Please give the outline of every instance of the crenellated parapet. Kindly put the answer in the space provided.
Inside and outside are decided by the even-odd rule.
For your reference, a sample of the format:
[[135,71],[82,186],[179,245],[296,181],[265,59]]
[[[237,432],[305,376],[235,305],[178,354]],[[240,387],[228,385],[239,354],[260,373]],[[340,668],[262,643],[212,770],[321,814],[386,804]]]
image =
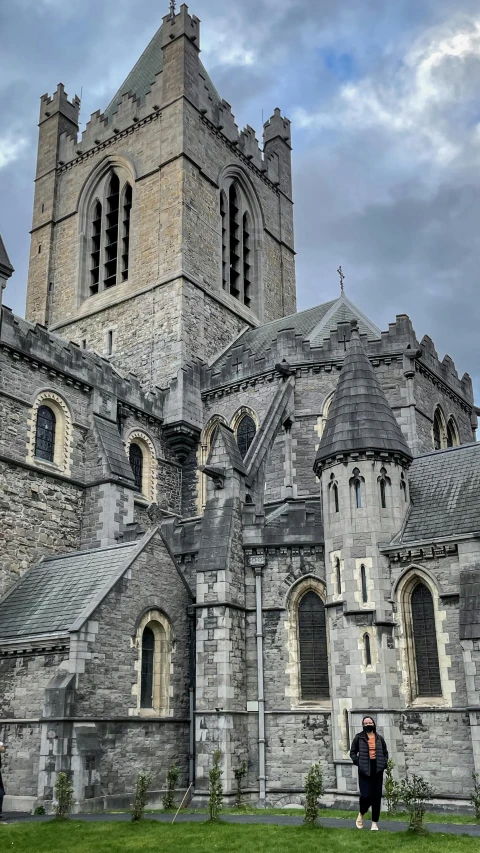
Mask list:
[[51,97],[47,93],[42,96],[40,100],[40,105],[39,124],[41,124],[55,114],[59,113],[66,117],[69,121],[78,126],[78,122],[80,106],[80,99],[76,94],[70,102],[64,88],[63,83],[59,83],[55,92]]
[[163,413],[165,392],[157,388],[147,391],[143,389],[137,377],[130,373],[125,376],[119,373],[111,363],[95,352],[82,349],[76,344],[53,334],[42,325],[29,323],[13,314],[10,308],[3,308],[0,345],[3,350],[10,353],[15,360],[21,359],[31,364],[34,369],[45,369],[50,376],[63,376],[67,384],[74,384],[81,387],[86,391],[93,391],[115,398],[126,406],[158,421],[163,421]]
[[451,357],[448,354],[440,361],[434,344],[431,338],[425,334],[420,343],[420,347],[422,354],[422,365],[438,377],[438,379],[463,396],[469,401],[473,403],[473,388],[470,376],[466,373],[459,379],[455,364]]

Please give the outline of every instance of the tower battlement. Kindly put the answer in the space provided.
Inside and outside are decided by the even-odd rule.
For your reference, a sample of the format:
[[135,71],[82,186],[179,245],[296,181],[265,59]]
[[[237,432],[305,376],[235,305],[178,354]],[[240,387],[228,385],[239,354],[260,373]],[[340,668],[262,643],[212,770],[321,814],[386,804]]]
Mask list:
[[63,83],[59,83],[55,92],[51,97],[47,93],[40,97],[40,106],[39,125],[56,113],[60,113],[70,120],[74,124],[78,125],[80,105],[80,99],[76,94],[70,102]]

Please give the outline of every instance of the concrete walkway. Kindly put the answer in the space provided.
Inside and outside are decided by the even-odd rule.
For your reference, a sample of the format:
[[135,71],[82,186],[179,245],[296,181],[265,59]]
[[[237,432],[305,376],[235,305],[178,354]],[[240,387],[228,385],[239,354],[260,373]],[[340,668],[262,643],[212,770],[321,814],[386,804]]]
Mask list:
[[[267,824],[285,826],[300,826],[303,822],[303,818],[297,815],[223,814],[221,820],[227,823],[250,824]],[[430,832],[454,835],[468,835],[480,838],[480,825],[443,824],[439,822],[425,824]],[[70,819],[90,822],[97,822],[130,821],[130,813],[119,813],[113,814],[104,813],[100,814],[83,814],[73,815]],[[320,821],[323,827],[349,829],[355,828],[355,816],[352,812],[352,819],[326,817],[321,811]],[[51,820],[50,816],[33,816],[27,813],[11,812],[4,815],[8,823],[20,822],[25,823],[33,823]],[[207,815],[188,812],[181,812],[175,822],[203,822],[207,820]],[[381,831],[396,832],[405,831],[408,825],[404,822],[384,821],[381,825]],[[169,823],[174,819],[172,814],[155,813],[146,815],[146,819]],[[365,821],[365,831],[370,831],[370,821]]]

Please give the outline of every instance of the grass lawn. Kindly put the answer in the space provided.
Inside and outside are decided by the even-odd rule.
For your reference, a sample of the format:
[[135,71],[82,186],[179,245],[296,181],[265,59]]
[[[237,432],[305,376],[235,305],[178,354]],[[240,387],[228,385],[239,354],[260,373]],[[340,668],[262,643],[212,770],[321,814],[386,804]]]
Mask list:
[[52,821],[33,824],[0,825],[0,850],[15,853],[141,853],[167,851],[171,853],[252,853],[317,853],[322,848],[330,853],[411,853],[479,853],[479,838],[433,834],[416,838],[405,833],[391,834],[386,832],[374,834],[369,831],[322,829],[307,829],[303,827],[283,827],[266,825],[198,824],[182,824],[168,825],[146,820],[141,823],[87,823],[72,819],[62,823]]
[[[242,808],[223,808],[221,813],[230,814],[261,815],[269,814],[274,815],[304,816],[304,808],[274,809],[259,809],[246,805]],[[472,825],[480,824],[473,815],[466,815],[430,812],[425,814],[425,823]],[[323,817],[334,818],[344,818],[353,822],[358,814],[356,810],[320,809],[319,820]],[[400,811],[391,816],[386,812],[381,813],[381,821],[408,822],[408,813]],[[208,809],[188,809],[183,811],[207,815]],[[158,813],[162,811],[158,809],[147,810],[146,814]],[[371,817],[370,812],[366,817],[367,822]],[[175,813],[176,808],[172,812],[172,817]]]

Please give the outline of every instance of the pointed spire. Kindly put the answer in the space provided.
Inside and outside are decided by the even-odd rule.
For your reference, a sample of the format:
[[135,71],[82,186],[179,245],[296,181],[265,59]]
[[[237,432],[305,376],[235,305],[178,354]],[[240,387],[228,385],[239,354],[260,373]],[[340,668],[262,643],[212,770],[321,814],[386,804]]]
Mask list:
[[412,454],[366,354],[359,337],[357,322],[352,320],[352,330],[350,342],[330,409],[318,450],[314,468],[318,474],[324,463],[329,459],[352,452],[369,452],[391,453],[399,455],[409,463],[412,458]]

